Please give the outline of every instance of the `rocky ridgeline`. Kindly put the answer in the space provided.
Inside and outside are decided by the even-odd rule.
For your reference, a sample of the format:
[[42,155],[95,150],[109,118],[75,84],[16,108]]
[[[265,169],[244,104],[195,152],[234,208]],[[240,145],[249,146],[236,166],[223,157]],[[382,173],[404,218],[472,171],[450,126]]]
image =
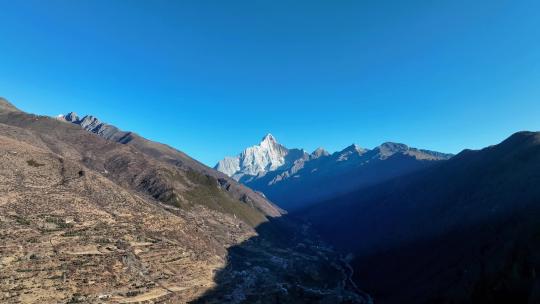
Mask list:
[[330,153],[321,147],[311,153],[307,153],[302,149],[290,149],[278,143],[272,135],[268,133],[259,144],[246,149],[235,157],[227,157],[217,163],[215,169],[263,193],[269,198],[287,210],[292,210],[310,205],[331,198],[337,194],[344,193],[372,184],[417,170],[440,161],[449,159],[452,155],[438,152],[413,148],[403,144],[388,142],[372,149],[367,149],[353,144],[338,152]]

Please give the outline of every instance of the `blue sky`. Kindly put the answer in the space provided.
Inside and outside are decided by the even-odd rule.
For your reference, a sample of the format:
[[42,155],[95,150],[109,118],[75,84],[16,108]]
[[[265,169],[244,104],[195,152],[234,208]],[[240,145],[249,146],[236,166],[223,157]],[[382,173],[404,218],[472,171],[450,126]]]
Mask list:
[[256,143],[269,131],[284,145],[312,150],[319,146],[335,151],[353,143],[370,148],[386,141],[404,142],[412,146],[454,153],[466,148],[478,148],[498,142],[518,130],[540,130],[540,3],[536,1],[210,1],[113,1],[107,0],[79,1],[22,1],[0,0],[0,93],[25,111],[49,115],[75,111],[81,114],[91,113],[122,128],[174,146],[209,165],[226,155],[234,155],[245,147]]

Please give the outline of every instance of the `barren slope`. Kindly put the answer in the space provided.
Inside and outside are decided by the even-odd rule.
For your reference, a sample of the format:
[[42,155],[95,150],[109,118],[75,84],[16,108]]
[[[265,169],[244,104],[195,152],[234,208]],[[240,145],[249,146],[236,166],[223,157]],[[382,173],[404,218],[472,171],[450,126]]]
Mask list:
[[[281,211],[261,196],[166,146],[137,137],[127,143],[104,139],[77,126],[46,117],[23,113],[4,100],[0,100],[0,303],[104,303],[183,303],[198,299],[203,302],[224,302],[218,298],[239,291],[230,278],[240,272],[238,266],[231,263],[231,248],[248,249],[250,253],[242,258],[242,274],[247,273],[259,283],[245,285],[241,292],[250,292],[249,301],[264,298],[267,303],[283,302],[276,297],[266,298],[289,288],[298,292],[286,298],[293,303],[313,303],[336,297],[352,303],[360,303],[364,300],[342,282],[345,274],[335,255],[329,251],[319,252],[317,243],[301,250],[287,247],[286,242],[278,246],[279,238],[258,236],[255,228],[264,223],[273,230],[274,224],[267,219],[281,215]],[[304,285],[317,292],[304,299]],[[283,261],[278,265],[291,265],[285,270],[275,266],[275,261]],[[317,255],[319,260],[316,264],[308,257]],[[282,237],[289,239],[288,229]],[[292,246],[304,241],[299,239]]]
[[144,196],[122,188],[77,162],[41,148],[0,135],[0,207],[1,269],[0,286],[2,290],[1,302],[64,302],[71,300],[97,301],[101,298],[120,302],[130,300],[135,296],[162,299],[175,298],[182,302],[196,297],[213,285],[213,271],[224,266],[226,247],[254,235],[253,230],[238,219],[203,207],[196,207],[189,210],[174,209],[169,211]]

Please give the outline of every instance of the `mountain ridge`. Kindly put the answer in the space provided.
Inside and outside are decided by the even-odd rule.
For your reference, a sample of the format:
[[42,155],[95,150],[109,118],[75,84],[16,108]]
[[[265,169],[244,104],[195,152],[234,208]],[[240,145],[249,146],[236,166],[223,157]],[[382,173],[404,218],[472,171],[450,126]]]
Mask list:
[[57,120],[75,125],[86,131],[94,134],[105,139],[132,146],[141,151],[175,166],[194,170],[212,178],[217,180],[217,184],[235,198],[248,203],[253,204],[263,212],[273,216],[278,216],[285,213],[283,210],[272,203],[258,193],[238,183],[227,176],[208,167],[184,153],[168,145],[150,141],[133,132],[123,131],[113,125],[106,123],[91,115],[86,115],[81,118],[75,112],[71,112],[65,115],[60,115],[56,117]]
[[21,111],[6,99],[2,97],[0,97],[0,109],[1,109],[5,111]]
[[218,163],[215,168],[256,190],[261,192],[287,210],[293,210],[359,187],[363,187],[387,179],[419,169],[437,162],[449,159],[453,155],[444,153],[420,149],[412,148],[404,144],[390,142],[386,142],[372,149],[368,149],[352,144],[340,151],[330,153],[320,147],[310,154],[301,149],[289,149],[278,143],[275,138],[271,136],[271,145],[278,147],[283,152],[277,156],[273,166],[259,166],[256,172],[252,171],[250,167],[251,163],[247,162],[247,166],[243,165],[245,159],[264,159],[264,154],[278,149],[264,150],[268,145],[264,143],[265,136],[261,144],[248,148],[235,157],[228,157]]
[[[540,180],[540,132],[523,131],[515,133],[498,144],[478,150],[464,150],[449,160],[427,168],[358,191],[354,191],[318,204],[297,213],[303,214],[326,239],[342,250],[353,253],[356,257],[353,263],[356,273],[363,273],[357,279],[363,282],[366,289],[383,303],[472,303],[535,303],[539,301],[537,279],[529,271],[539,268],[537,234],[540,230],[539,213],[540,192],[537,186]],[[512,273],[512,269],[522,269],[517,273]]]

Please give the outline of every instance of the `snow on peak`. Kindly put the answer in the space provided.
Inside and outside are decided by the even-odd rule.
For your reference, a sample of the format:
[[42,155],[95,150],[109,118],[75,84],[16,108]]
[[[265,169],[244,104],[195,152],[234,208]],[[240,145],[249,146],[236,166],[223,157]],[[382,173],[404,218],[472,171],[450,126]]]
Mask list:
[[[323,148],[318,148],[310,154],[302,149],[289,149],[279,143],[273,135],[267,133],[259,144],[247,148],[235,157],[226,157],[216,164],[215,169],[243,183],[249,184],[256,180],[272,185],[292,177],[297,178],[304,168],[309,168],[309,172],[319,172],[319,166],[330,166],[334,165],[341,168],[356,166],[360,163],[368,162],[374,159],[383,160],[396,153],[405,154],[416,158],[433,160],[442,159],[444,155],[434,152],[410,148],[403,144],[387,142],[371,150],[353,144],[340,151],[331,154]],[[328,172],[334,170],[327,167]],[[301,174],[306,174],[307,170]]]
[[277,146],[281,146],[273,136],[269,133],[267,135],[263,137],[259,145],[261,147],[263,147],[267,149],[271,149],[277,147]]
[[270,134],[265,135],[259,144],[249,147],[235,157],[227,157],[217,163],[215,169],[228,175],[238,180],[245,176],[262,176],[268,172],[276,170],[281,167],[287,165],[292,162],[287,157],[289,154],[290,150],[278,143],[276,139]]
[[277,142],[276,140],[271,133],[266,134],[263,138],[262,137],[261,143],[266,142],[272,142],[276,143]]

